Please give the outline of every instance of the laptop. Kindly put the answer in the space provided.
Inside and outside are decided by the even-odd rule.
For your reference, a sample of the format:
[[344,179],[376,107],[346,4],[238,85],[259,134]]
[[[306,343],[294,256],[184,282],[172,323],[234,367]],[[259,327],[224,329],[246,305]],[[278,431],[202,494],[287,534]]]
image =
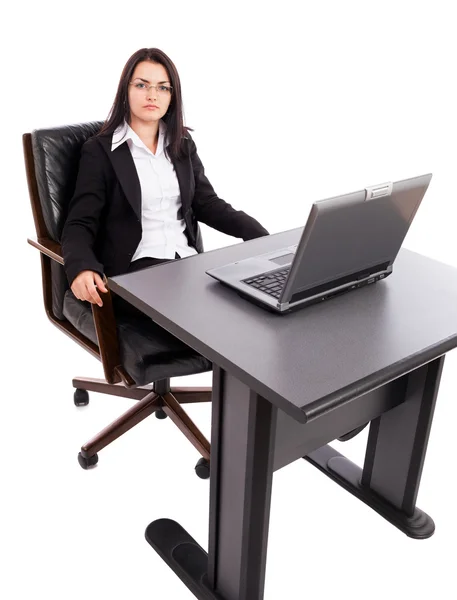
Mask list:
[[349,292],[384,279],[393,272],[393,264],[432,178],[432,173],[416,177],[372,186],[359,191],[314,202],[298,244],[287,247],[280,247],[273,251],[208,270],[207,274],[235,290],[238,294],[263,307],[278,313],[284,313]]

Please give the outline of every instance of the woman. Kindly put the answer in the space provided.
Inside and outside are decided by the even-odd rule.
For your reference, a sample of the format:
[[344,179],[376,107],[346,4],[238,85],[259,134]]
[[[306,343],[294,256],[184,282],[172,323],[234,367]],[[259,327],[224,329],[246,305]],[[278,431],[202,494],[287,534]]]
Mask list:
[[140,269],[165,261],[192,255],[202,250],[196,227],[199,221],[229,235],[247,240],[269,234],[256,220],[219,198],[207,178],[188,128],[184,126],[180,80],[176,68],[166,54],[156,48],[139,50],[132,55],[124,67],[110,114],[99,133],[83,145],[75,191],[70,204],[62,236],[62,246],[66,272],[72,291],[78,299],[103,305],[98,291],[107,292],[102,278]]

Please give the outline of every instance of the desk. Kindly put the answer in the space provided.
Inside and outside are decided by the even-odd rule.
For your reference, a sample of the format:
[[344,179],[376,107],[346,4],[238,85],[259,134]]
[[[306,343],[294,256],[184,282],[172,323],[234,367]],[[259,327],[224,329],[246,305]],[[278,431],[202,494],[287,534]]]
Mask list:
[[[176,522],[163,518],[151,523],[145,532],[148,541],[199,600],[259,600],[263,599],[272,478],[275,471],[300,458],[304,458],[376,511],[410,537],[427,538],[435,532],[432,518],[415,506],[445,354],[457,346],[457,269],[407,250],[400,251],[391,276],[375,284],[283,316],[270,313],[245,300],[204,273],[208,269],[282,246],[298,243],[301,228],[110,279],[110,288],[214,363],[213,376],[209,535],[208,553]],[[371,420],[364,465],[362,469],[328,446],[330,441]]]

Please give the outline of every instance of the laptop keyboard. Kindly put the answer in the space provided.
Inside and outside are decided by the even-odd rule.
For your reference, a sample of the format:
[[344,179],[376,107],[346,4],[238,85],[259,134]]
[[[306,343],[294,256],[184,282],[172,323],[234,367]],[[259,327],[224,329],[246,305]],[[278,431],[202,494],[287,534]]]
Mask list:
[[275,298],[279,298],[280,295],[284,286],[290,270],[290,266],[289,266],[280,270],[266,273],[253,277],[242,280],[242,282]]

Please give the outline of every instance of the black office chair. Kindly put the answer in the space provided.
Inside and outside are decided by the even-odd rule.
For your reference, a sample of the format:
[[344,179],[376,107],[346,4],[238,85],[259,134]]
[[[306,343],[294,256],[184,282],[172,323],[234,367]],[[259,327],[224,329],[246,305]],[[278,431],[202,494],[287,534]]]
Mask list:
[[[85,141],[101,129],[101,121],[32,131],[23,135],[24,157],[30,197],[37,236],[36,240],[28,239],[29,243],[40,250],[45,311],[53,324],[102,362],[106,380],[73,378],[75,406],[87,405],[89,401],[88,390],[129,398],[140,401],[82,447],[77,459],[84,470],[98,463],[98,452],[152,413],[161,419],[169,416],[202,456],[194,469],[200,478],[209,478],[210,444],[185,412],[181,405],[187,403],[211,401],[211,388],[170,388],[170,378],[209,371],[213,367],[209,361],[185,345],[147,318],[123,317],[116,321],[110,292],[103,295],[103,307],[81,302],[76,299],[69,288],[63,266],[60,238],[68,204],[75,187],[81,148]],[[203,251],[200,230],[196,246],[199,252]]]

